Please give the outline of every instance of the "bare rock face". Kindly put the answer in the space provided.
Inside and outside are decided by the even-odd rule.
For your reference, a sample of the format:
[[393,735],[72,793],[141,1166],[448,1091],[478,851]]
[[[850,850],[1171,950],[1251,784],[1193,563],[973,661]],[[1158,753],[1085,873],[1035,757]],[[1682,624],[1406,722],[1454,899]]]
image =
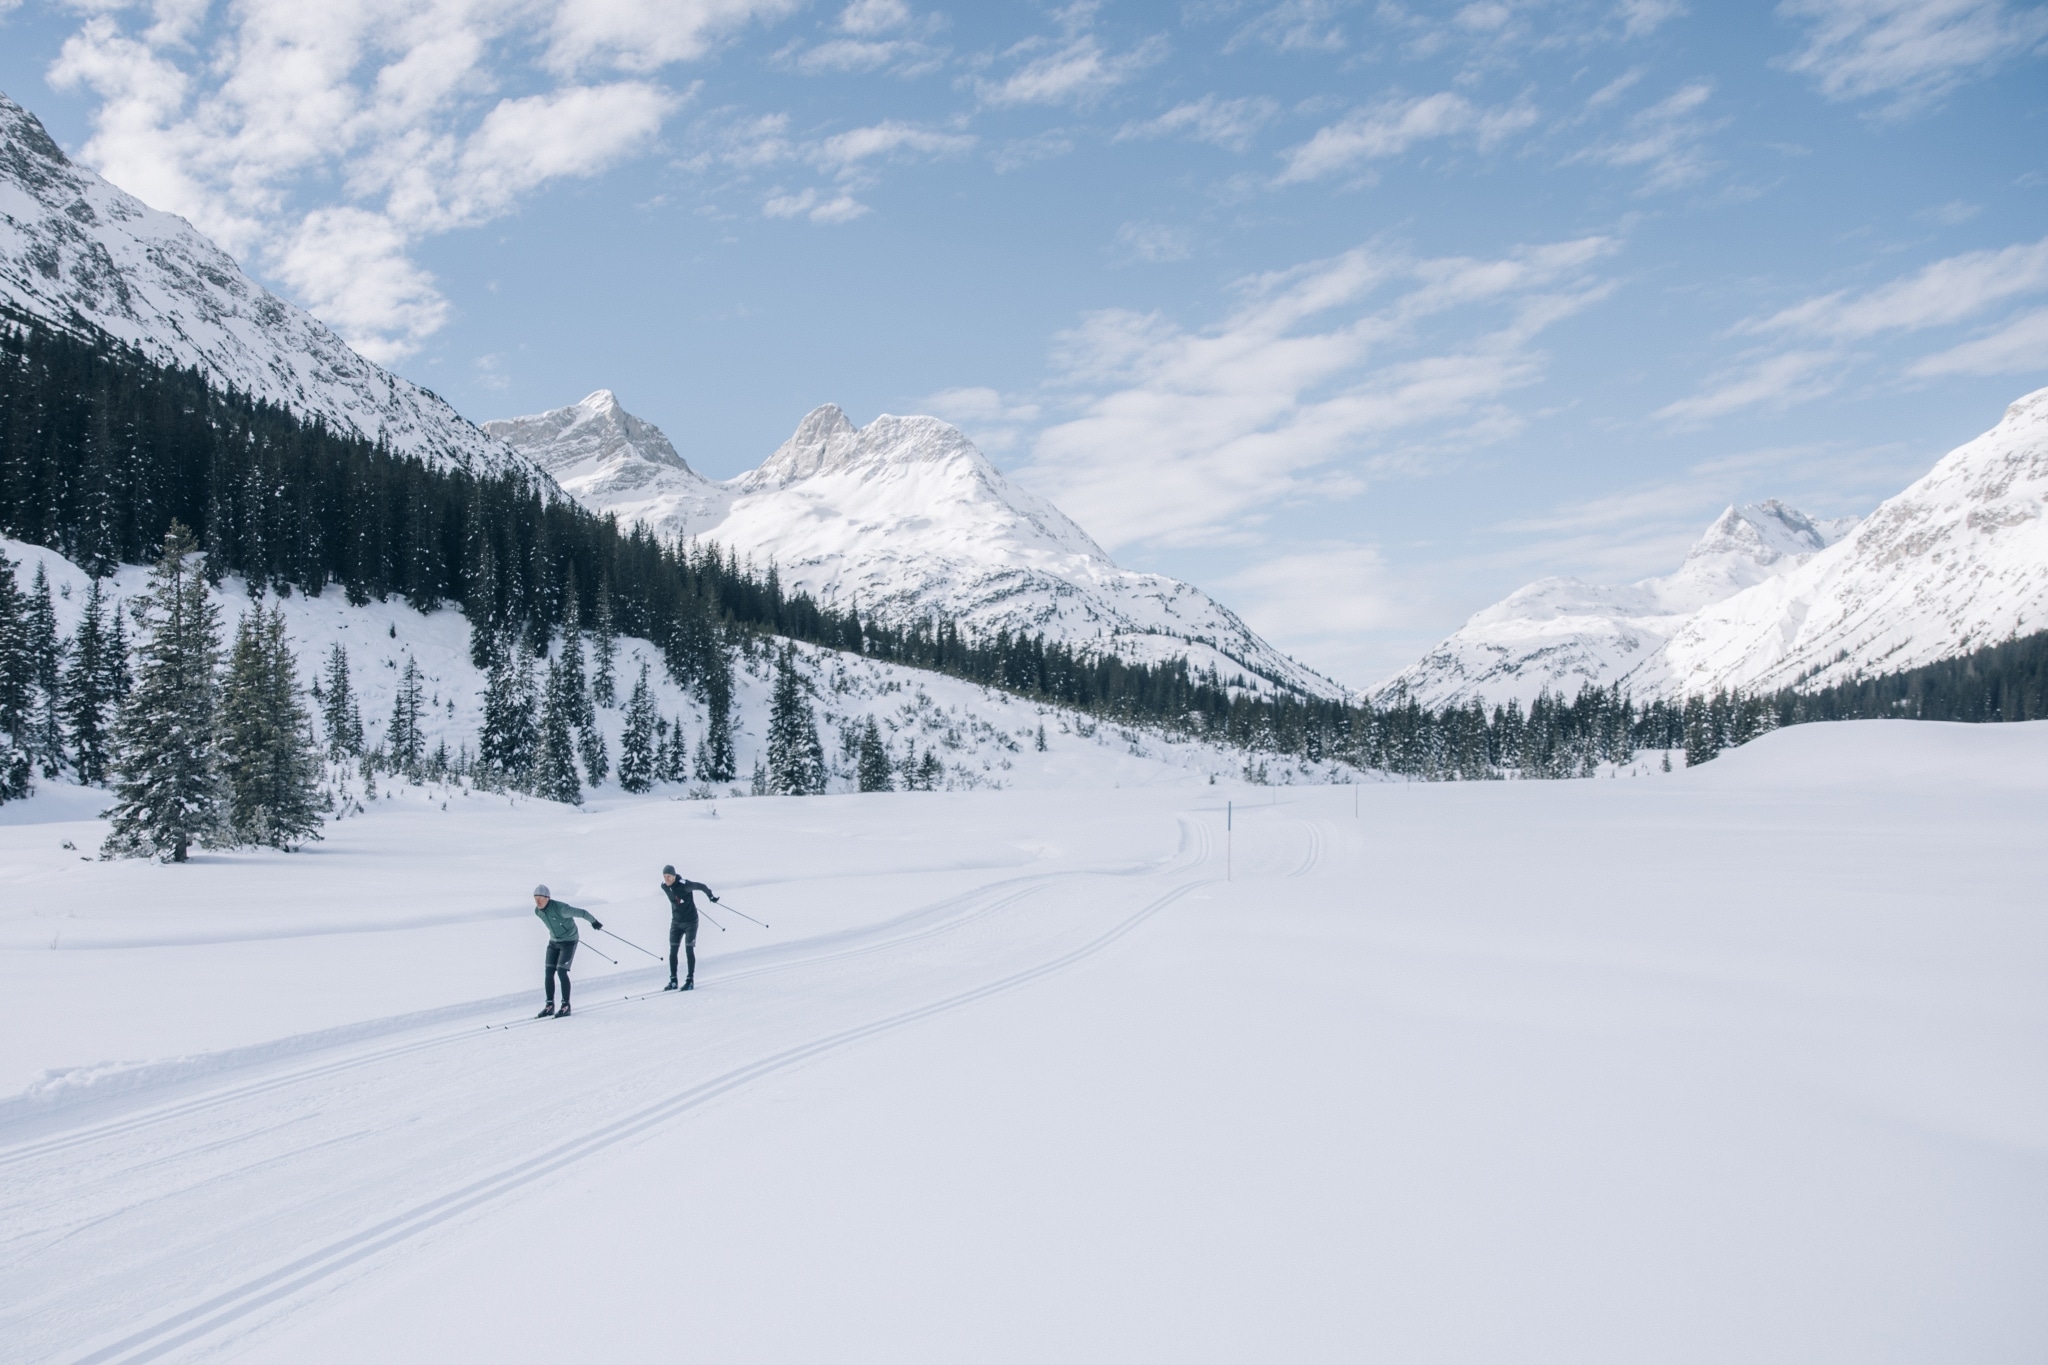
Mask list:
[[1192,666],[1263,689],[1337,698],[1345,689],[1277,651],[1205,592],[1171,578],[1122,570],[1079,526],[1047,500],[1009,482],[955,426],[929,416],[883,416],[860,428],[833,404],[815,409],[759,467],[730,481],[714,482],[694,472],[658,429],[624,412],[606,390],[566,408],[485,425],[484,429],[553,474],[583,504],[670,537],[705,538],[778,570],[783,585],[899,625],[943,615],[976,632],[1041,634],[1146,663],[1186,656]]
[[155,209],[69,161],[32,114],[0,94],[0,308],[70,330],[97,329],[137,348],[155,362],[197,369],[218,387],[230,387],[393,449],[441,464],[480,470],[528,469],[511,452],[476,428],[439,397],[365,359],[325,325],[248,278],[234,260],[181,218]]

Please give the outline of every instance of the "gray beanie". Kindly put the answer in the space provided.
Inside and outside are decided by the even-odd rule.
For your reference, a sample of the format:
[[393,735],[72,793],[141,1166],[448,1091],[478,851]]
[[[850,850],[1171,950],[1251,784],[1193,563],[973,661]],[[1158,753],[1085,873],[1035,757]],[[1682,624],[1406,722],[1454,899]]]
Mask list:
[[664,866],[662,870],[663,875],[677,875],[675,866],[672,864]]
[[551,898],[551,894],[548,888],[545,884],[541,884],[534,888],[533,895],[538,897]]

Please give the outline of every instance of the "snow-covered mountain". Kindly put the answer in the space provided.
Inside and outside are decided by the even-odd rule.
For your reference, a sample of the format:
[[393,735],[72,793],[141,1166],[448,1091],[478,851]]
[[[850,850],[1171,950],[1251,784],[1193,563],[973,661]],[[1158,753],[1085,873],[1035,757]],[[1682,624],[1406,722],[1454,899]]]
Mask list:
[[1857,519],[1816,520],[1775,500],[1728,508],[1695,543],[1678,571],[1625,586],[1602,586],[1564,577],[1543,578],[1477,614],[1423,659],[1379,690],[1382,699],[1405,693],[1431,707],[1480,699],[1495,705],[1517,698],[1525,705],[1543,691],[1572,696],[1585,684],[1605,685],[1634,674],[1702,609],[1793,571],[1851,531]]
[[484,435],[439,397],[365,359],[325,325],[248,278],[235,261],[182,218],[151,208],[92,172],[71,163],[33,115],[0,94],[0,312],[11,309],[64,328],[95,327],[138,348],[157,362],[196,368],[212,380],[425,459],[484,469],[525,468],[501,444]]
[[1927,475],[1881,505],[1846,538],[1791,570],[1698,611],[1627,679],[1638,695],[1694,693],[1732,686],[1746,690],[1807,689],[1914,667],[2048,627],[2048,387],[2017,400],[1993,429],[1944,456]]
[[730,481],[713,481],[693,470],[658,429],[624,411],[610,391],[598,391],[577,404],[534,416],[484,423],[484,429],[545,469],[585,505],[649,527],[666,537],[704,538],[778,568],[784,587],[859,608],[865,614],[900,623],[942,614],[977,632],[1028,632],[1100,647],[1134,662],[1187,656],[1192,666],[1316,696],[1343,696],[1342,687],[1280,653],[1200,589],[1164,576],[1122,570],[1081,528],[1047,500],[1009,482],[958,429],[936,418],[883,416],[858,429],[836,405],[820,406],[763,465]]

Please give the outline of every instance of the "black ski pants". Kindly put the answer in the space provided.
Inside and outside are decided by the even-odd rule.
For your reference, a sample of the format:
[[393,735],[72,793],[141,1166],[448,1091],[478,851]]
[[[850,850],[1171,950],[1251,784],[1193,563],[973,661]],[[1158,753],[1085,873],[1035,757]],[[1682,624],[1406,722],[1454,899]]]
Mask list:
[[669,961],[672,981],[677,978],[678,946],[682,946],[686,954],[689,981],[694,979],[695,959],[694,944],[698,929],[698,919],[693,915],[687,919],[677,916],[672,918],[669,942]]
[[567,940],[551,940],[547,947],[544,970],[544,984],[547,1002],[553,1003],[555,998],[556,981],[559,977],[562,1004],[570,1004],[570,970],[579,940]]

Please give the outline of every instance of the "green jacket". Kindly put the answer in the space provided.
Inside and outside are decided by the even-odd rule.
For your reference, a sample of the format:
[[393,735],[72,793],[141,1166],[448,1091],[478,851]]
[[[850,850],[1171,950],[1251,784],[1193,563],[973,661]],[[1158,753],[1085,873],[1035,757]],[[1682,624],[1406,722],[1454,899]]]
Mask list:
[[535,906],[534,913],[545,923],[553,941],[577,941],[578,931],[574,921],[578,917],[590,921],[595,927],[599,922],[589,912],[551,897],[544,906]]

